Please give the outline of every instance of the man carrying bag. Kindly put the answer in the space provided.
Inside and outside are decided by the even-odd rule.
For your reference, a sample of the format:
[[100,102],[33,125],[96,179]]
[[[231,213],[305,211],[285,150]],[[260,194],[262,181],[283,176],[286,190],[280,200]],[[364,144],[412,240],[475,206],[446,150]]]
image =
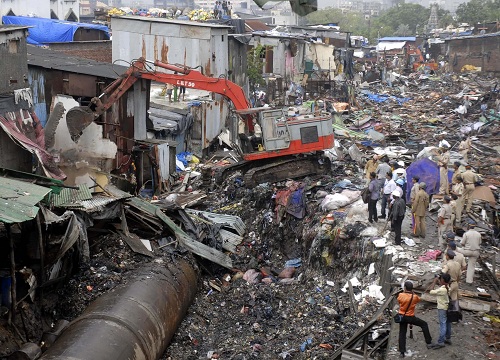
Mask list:
[[426,344],[428,349],[434,348],[436,344],[432,344],[432,340],[427,322],[415,316],[415,308],[418,302],[420,302],[420,297],[413,292],[413,283],[407,280],[404,284],[404,291],[400,293],[397,298],[399,305],[399,309],[398,313],[394,318],[395,322],[400,323],[399,336],[399,350],[401,358],[405,357],[406,351],[406,337],[408,324],[415,325],[421,328],[423,332]]

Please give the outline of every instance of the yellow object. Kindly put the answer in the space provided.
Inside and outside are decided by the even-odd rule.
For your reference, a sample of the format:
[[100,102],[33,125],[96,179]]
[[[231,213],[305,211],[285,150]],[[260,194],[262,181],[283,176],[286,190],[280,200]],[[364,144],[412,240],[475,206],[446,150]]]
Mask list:
[[461,72],[474,71],[481,71],[481,68],[479,67],[477,67],[473,65],[465,65],[461,68]]
[[265,150],[262,144],[258,144],[258,151],[264,151]]
[[200,161],[196,156],[192,155],[192,158],[190,162],[191,163],[197,164],[201,162]]

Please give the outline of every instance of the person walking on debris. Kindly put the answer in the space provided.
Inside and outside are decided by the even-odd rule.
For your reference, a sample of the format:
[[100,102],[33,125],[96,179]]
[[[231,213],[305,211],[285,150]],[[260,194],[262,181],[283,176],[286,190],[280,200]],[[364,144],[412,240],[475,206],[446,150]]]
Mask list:
[[479,177],[476,173],[472,171],[472,168],[470,164],[466,164],[466,171],[462,173],[462,177],[464,186],[463,198],[465,209],[466,214],[471,211],[472,202],[473,200],[472,195],[475,189],[475,183],[479,181]]
[[406,192],[405,190],[406,184],[404,180],[400,178],[396,179],[398,180],[395,180],[396,185],[401,195],[400,196],[403,200],[406,207]]
[[418,237],[425,238],[426,234],[426,230],[425,217],[427,209],[429,205],[429,196],[426,192],[426,183],[422,181],[419,185],[419,190],[416,195],[414,202],[412,204],[412,214],[414,214],[415,220],[415,228],[413,234]]
[[371,173],[376,171],[377,168],[379,164],[378,157],[379,156],[375,154],[372,159],[369,159],[366,164],[364,169],[365,171],[365,176],[367,180],[367,185],[369,185],[370,181],[371,181],[370,176]]
[[460,242],[461,247],[457,247],[455,251],[462,254],[466,257],[468,257],[467,265],[466,280],[466,284],[472,284],[475,272],[475,267],[477,260],[480,255],[481,235],[478,231],[475,230],[476,223],[471,219],[468,224],[468,230],[463,234],[461,244]]
[[387,171],[386,175],[386,179],[383,188],[382,192],[381,207],[381,213],[380,218],[385,219],[386,217],[386,209],[389,202],[390,204],[390,199],[391,195],[393,192],[397,187],[393,179],[392,178],[392,173]]
[[444,135],[447,133],[442,133],[437,135],[437,140],[439,140],[438,144],[438,148],[442,148],[445,147],[450,148],[451,146],[449,142],[445,139],[444,140]]
[[392,193],[394,200],[391,210],[391,214],[390,214],[392,225],[394,229],[395,235],[395,245],[401,245],[401,239],[402,223],[404,219],[406,208],[405,203],[401,196],[400,190],[396,188]]
[[378,200],[380,196],[380,184],[376,178],[376,176],[375,172],[371,172],[373,173],[370,173],[370,183],[368,187],[370,192],[370,198],[368,204],[369,222],[372,223],[373,221],[377,222],[378,220],[377,210],[376,205]]
[[471,149],[472,143],[470,137],[463,136],[462,139],[463,140],[459,143],[458,150],[462,157],[465,162],[468,162],[468,155]]
[[455,217],[454,220],[455,226],[461,226],[461,216],[463,211],[464,203],[464,199],[463,195],[464,191],[464,186],[462,177],[460,175],[455,178],[455,183],[452,184],[452,189],[451,191],[452,197],[456,197],[455,202],[455,209],[454,213]]
[[415,316],[415,307],[420,301],[420,297],[413,292],[413,283],[407,280],[404,284],[404,292],[399,293],[397,298],[399,305],[399,314],[403,315],[403,319],[399,324],[399,339],[398,344],[400,355],[403,358],[407,354],[406,349],[406,337],[408,326],[408,324],[417,326],[421,328],[423,333],[426,344],[428,349],[434,348],[435,344],[432,344],[432,339],[427,322]]
[[447,317],[447,313],[449,302],[448,287],[451,280],[451,276],[446,273],[442,273],[437,276],[437,280],[434,281],[431,286],[434,288],[438,280],[440,285],[439,289],[434,289],[430,290],[430,295],[437,295],[437,303],[439,326],[439,336],[438,343],[432,348],[437,349],[445,347],[445,343],[451,345],[451,322],[449,322]]
[[451,219],[452,215],[452,211],[450,203],[451,199],[449,196],[445,196],[443,200],[445,201],[438,212],[437,227],[439,245],[444,250],[447,246],[447,242],[445,236],[448,231],[452,231]]
[[450,154],[446,145],[443,145],[440,149],[441,154],[438,159],[438,163],[440,172],[440,181],[439,194],[444,194],[449,195],[448,168],[448,164],[450,160]]

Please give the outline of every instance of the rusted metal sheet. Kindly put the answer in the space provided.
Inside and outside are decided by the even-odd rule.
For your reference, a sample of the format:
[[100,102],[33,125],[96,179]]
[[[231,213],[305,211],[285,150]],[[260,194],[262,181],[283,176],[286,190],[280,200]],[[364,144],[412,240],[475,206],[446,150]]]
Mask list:
[[125,359],[148,360],[157,360],[165,350],[193,300],[197,289],[197,273],[189,263],[182,259],[174,259],[168,263],[157,261],[142,268],[124,285],[119,286],[94,301],[81,316],[72,322],[50,348],[42,356],[41,360],[78,360],[121,360]]
[[213,24],[207,24],[155,18],[147,18],[129,17],[117,18],[113,17],[111,21],[113,30],[113,60],[121,59],[126,61],[130,61],[137,58],[139,53],[148,60],[161,60],[168,63],[185,65],[191,67],[202,66],[206,75],[218,77],[226,74],[228,61],[228,33],[229,27]]

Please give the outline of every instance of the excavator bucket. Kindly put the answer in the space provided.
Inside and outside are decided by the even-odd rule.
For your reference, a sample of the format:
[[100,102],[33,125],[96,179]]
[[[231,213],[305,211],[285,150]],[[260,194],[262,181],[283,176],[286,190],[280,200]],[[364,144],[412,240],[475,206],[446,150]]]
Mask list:
[[79,106],[71,109],[67,112],[66,117],[67,126],[72,140],[76,143],[79,139],[82,134],[83,130],[91,124],[94,120],[94,113],[89,107],[85,106]]

